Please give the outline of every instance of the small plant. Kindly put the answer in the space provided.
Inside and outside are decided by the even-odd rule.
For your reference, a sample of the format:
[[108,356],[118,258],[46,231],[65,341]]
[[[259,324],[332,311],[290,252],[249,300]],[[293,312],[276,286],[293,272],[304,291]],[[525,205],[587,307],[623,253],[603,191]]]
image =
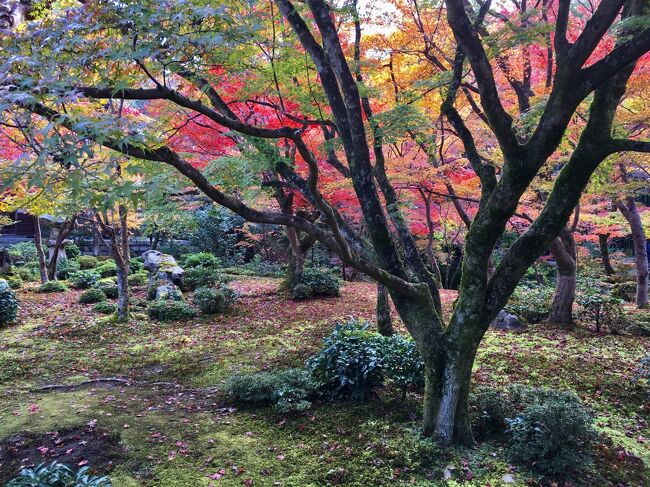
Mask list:
[[56,462],[48,464],[40,464],[32,469],[30,468],[22,469],[18,476],[7,483],[7,487],[111,487],[112,484],[108,477],[91,476],[89,473],[89,467],[85,466],[75,471],[67,465]]
[[221,263],[220,259],[213,254],[206,252],[199,252],[197,253],[188,254],[183,257],[182,262],[185,268],[214,268],[219,267]]
[[135,257],[130,260],[129,272],[130,274],[134,274],[139,273],[144,271],[144,262],[142,258],[140,257]]
[[304,411],[311,406],[309,399],[315,396],[318,390],[318,385],[311,377],[310,373],[303,369],[290,369],[284,371],[271,373],[267,372],[232,376],[226,381],[225,389],[232,398],[237,401],[256,404],[265,403],[272,404],[277,411],[283,413],[294,411]]
[[81,270],[70,276],[70,280],[72,283],[72,287],[76,289],[87,289],[93,286],[100,278],[99,273],[94,270]]
[[40,286],[37,291],[40,293],[49,293],[66,292],[70,290],[63,282],[59,281],[48,281]]
[[340,278],[331,270],[326,268],[307,268],[292,282],[292,299],[298,300],[305,299],[314,296],[336,296],[340,295],[340,290],[342,282]]
[[517,416],[508,419],[508,430],[511,436],[509,454],[513,461],[524,463],[540,473],[554,478],[569,477],[582,467],[590,463],[589,450],[597,435],[593,427],[593,419],[580,400],[574,393],[541,389],[528,389],[523,395],[519,393],[519,399],[525,399],[528,403]]
[[94,270],[99,274],[101,278],[104,278],[116,276],[117,272],[117,266],[113,260],[107,260],[98,265]]
[[206,267],[196,267],[192,268],[186,269],[183,278],[183,288],[187,291],[193,291],[200,287],[211,287],[216,285],[220,280],[220,274],[212,268]]
[[7,281],[3,279],[0,279],[0,326],[4,326],[12,323],[16,321],[19,305],[15,293],[10,287]]
[[57,278],[63,280],[68,279],[72,275],[80,270],[79,263],[75,260],[69,259],[61,259],[57,261]]
[[148,274],[145,272],[136,272],[128,276],[128,285],[135,287],[142,287],[147,285],[148,279]]
[[96,257],[87,255],[82,255],[84,256],[80,256],[76,259],[79,264],[80,270],[87,270],[94,269],[98,266],[99,262]]
[[118,288],[114,278],[105,278],[99,280],[95,283],[93,287],[101,290],[105,294],[107,298],[112,299],[116,299],[118,296]]
[[324,348],[316,355],[307,361],[306,367],[311,372],[314,379],[321,383],[323,391],[331,397],[338,398],[365,399],[374,389],[382,384],[383,380],[382,367],[383,361],[375,335],[367,331],[369,327],[369,323],[352,319],[343,323],[337,323],[333,333],[324,340]]
[[[17,264],[25,264],[31,262],[37,262],[38,258],[35,244],[32,242],[19,242],[8,247],[7,250],[10,256],[11,260]],[[47,247],[44,246],[44,253],[48,251]]]
[[94,312],[107,315],[115,313],[117,309],[116,305],[107,301],[101,301],[94,305],[92,309]]
[[148,317],[160,321],[174,321],[196,317],[196,311],[184,301],[168,300],[156,300],[149,304],[147,308]]
[[76,259],[80,256],[81,252],[79,247],[77,244],[73,243],[69,243],[65,245],[65,253],[67,258],[70,259]]
[[100,289],[96,288],[91,288],[82,293],[79,298],[79,303],[86,304],[91,304],[100,302],[105,301],[107,297],[104,292]]
[[226,311],[236,302],[237,296],[233,290],[226,286],[221,286],[217,288],[200,287],[195,291],[193,299],[194,304],[200,309],[201,313],[206,314],[222,313]]

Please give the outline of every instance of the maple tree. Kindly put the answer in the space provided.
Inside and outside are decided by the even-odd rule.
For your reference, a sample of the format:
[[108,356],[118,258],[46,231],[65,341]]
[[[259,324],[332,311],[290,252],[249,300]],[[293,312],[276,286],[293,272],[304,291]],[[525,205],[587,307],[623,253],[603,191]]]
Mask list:
[[[295,5],[286,0],[263,4],[224,2],[215,7],[198,2],[100,2],[55,12],[25,30],[2,40],[1,66],[7,77],[0,88],[2,109],[35,114],[70,141],[58,159],[76,166],[98,145],[133,158],[170,165],[213,201],[250,221],[285,225],[325,244],[347,264],[386,286],[399,314],[420,350],[425,366],[424,433],[438,436],[446,443],[472,443],[467,403],[473,362],[481,338],[528,268],[561,234],[593,172],[610,155],[627,151],[650,151],[649,142],[612,132],[616,113],[637,60],[650,50],[650,38],[645,1],[616,0],[599,3],[583,22],[577,21],[568,1],[545,2],[540,22],[516,22],[504,32],[490,1],[480,2],[478,12],[461,0],[446,0],[437,23],[423,26],[425,33],[440,26],[447,34],[443,81],[440,86],[440,110],[462,144],[460,154],[479,182],[475,211],[465,237],[459,294],[450,317],[443,317],[438,283],[422,257],[387,166],[390,118],[374,111],[360,65],[359,37],[348,34],[361,28],[354,10],[315,0]],[[552,188],[544,198],[538,215],[495,265],[491,253],[536,177],[559,150],[568,126],[582,103],[589,103],[587,119],[559,174],[551,174]],[[317,222],[291,211],[279,211],[268,205],[261,209],[219,179],[218,169],[239,172],[269,170],[320,213]],[[218,158],[216,166],[198,151],[191,150],[166,136],[179,129],[166,115],[155,116],[142,106],[162,104],[242,147],[248,158]],[[363,223],[361,234],[323,191],[323,180],[333,174],[348,181]],[[526,99],[528,83],[541,76],[537,67],[527,62],[527,50],[547,53],[552,42],[553,63],[545,64],[546,90],[534,106]],[[508,77],[514,67],[500,67],[498,48],[504,43],[523,52],[523,78]],[[136,108],[131,116],[118,117],[105,103],[115,98]],[[477,129],[462,118],[467,106],[459,101],[459,93],[485,125]],[[604,38],[613,26],[617,32],[616,40]],[[31,49],[32,45],[48,45],[41,52]],[[497,66],[508,81],[500,84]],[[486,147],[495,157],[484,157]]]

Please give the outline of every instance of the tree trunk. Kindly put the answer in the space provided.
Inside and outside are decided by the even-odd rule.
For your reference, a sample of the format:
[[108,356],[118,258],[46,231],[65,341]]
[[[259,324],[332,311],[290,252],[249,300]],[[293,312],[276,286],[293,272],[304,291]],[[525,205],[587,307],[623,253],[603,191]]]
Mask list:
[[34,241],[39,264],[39,268],[41,283],[45,283],[49,281],[47,265],[46,258],[43,249],[42,237],[41,230],[40,221],[40,217],[36,216],[34,219]]
[[608,276],[613,274],[614,270],[611,265],[608,246],[608,242],[609,234],[599,234],[599,246],[602,264],[605,272]]
[[117,319],[120,321],[128,321],[130,315],[129,302],[129,290],[128,279],[129,265],[118,265],[117,274],[118,299],[117,304]]
[[648,261],[646,249],[646,238],[639,211],[633,197],[627,197],[625,203],[618,202],[619,209],[629,223],[632,235],[634,251],[636,274],[636,304],[638,308],[648,307]]
[[576,270],[577,270],[575,241],[571,231],[565,227],[559,236],[549,245],[549,249],[556,261],[557,267],[556,287],[552,302],[551,309],[548,319],[551,322],[569,326],[573,326],[573,318],[572,311],[575,298],[576,284]]
[[376,307],[377,329],[380,334],[384,336],[392,336],[394,333],[390,311],[389,293],[386,287],[378,283],[377,286],[377,300]]

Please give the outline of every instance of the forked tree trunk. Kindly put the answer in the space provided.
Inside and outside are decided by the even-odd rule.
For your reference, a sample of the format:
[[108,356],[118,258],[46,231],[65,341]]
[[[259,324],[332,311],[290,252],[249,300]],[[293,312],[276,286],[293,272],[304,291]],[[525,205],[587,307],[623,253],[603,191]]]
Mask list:
[[575,241],[571,231],[565,227],[559,236],[549,245],[549,249],[556,261],[557,267],[557,278],[556,287],[552,302],[551,309],[548,319],[551,323],[556,323],[568,326],[573,326],[573,316],[572,312],[576,289],[576,273],[577,269]]
[[608,242],[609,234],[599,234],[599,248],[601,257],[601,261],[606,275],[611,275],[615,272],[611,265],[609,253]]
[[377,329],[380,334],[384,336],[392,336],[394,333],[390,311],[390,307],[389,294],[387,288],[381,284],[377,283],[377,290],[376,314],[377,324]]
[[34,240],[39,266],[39,270],[41,281],[41,283],[45,283],[49,281],[47,265],[45,254],[43,250],[42,237],[40,222],[40,217],[36,216],[34,219]]

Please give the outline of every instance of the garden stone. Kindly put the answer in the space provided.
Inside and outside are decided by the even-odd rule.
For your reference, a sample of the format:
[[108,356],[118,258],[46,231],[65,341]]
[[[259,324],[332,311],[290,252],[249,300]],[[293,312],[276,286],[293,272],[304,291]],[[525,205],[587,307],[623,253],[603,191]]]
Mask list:
[[516,315],[509,313],[505,310],[501,310],[497,316],[490,325],[490,328],[503,330],[507,330],[522,331],[527,329],[527,327]]
[[150,250],[143,253],[142,257],[144,261],[144,268],[150,273],[149,277],[150,281],[155,277],[160,281],[168,281],[178,286],[182,284],[184,270],[179,266],[174,257],[168,254],[164,254],[155,250]]

